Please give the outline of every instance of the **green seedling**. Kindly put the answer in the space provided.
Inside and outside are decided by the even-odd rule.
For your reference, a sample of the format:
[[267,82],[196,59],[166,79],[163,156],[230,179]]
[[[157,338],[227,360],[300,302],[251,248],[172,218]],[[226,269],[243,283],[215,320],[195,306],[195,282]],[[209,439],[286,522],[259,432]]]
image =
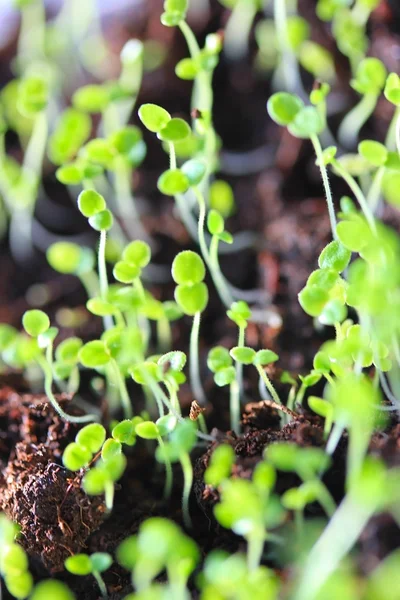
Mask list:
[[13,597],[19,600],[23,600],[29,596],[33,588],[33,577],[29,571],[28,558],[24,550],[16,541],[19,531],[18,526],[9,520],[2,512],[0,515],[0,575],[4,580],[6,588]]
[[304,600],[315,597],[327,579],[337,568],[342,559],[348,554],[357,541],[369,519],[375,514],[391,507],[399,500],[399,487],[395,482],[398,475],[397,470],[388,471],[381,461],[369,456],[363,463],[357,475],[353,480],[349,491],[333,516],[328,525],[309,553],[296,587],[295,600]]
[[228,350],[220,345],[211,349],[208,354],[207,363],[208,367],[214,374],[214,380],[217,386],[222,387],[229,385],[230,393],[230,421],[231,429],[237,433],[240,433],[240,390],[237,378],[237,372],[233,366],[233,362]]
[[235,461],[235,454],[233,448],[227,444],[222,444],[213,451],[209,464],[204,474],[204,482],[208,485],[210,485],[216,488],[225,480],[229,478],[231,474],[232,467]]
[[161,452],[164,458],[165,469],[166,477],[164,491],[164,497],[169,498],[171,494],[173,479],[173,475],[171,463],[169,459],[168,454],[165,450],[165,444],[162,437],[166,435],[172,430],[170,429],[171,423],[175,426],[176,422],[175,417],[166,416],[160,418],[156,423],[149,421],[144,421],[138,424],[135,429],[136,435],[147,440],[157,440]]
[[237,598],[244,599],[248,594],[252,598],[258,599],[273,600],[277,597],[279,586],[278,580],[273,571],[263,566],[250,570],[247,565],[245,556],[238,554],[234,554],[230,555],[222,550],[215,550],[208,554],[205,560],[204,569],[201,582],[202,596],[205,600],[210,600],[217,597],[224,598]]
[[62,582],[55,579],[49,579],[40,582],[36,585],[31,596],[30,595],[30,600],[49,600],[49,598],[57,598],[57,600],[76,600],[76,597],[68,587],[67,585]]
[[[96,416],[91,414],[80,417],[69,415],[62,409],[54,395],[52,390],[53,380],[53,343],[58,331],[56,327],[50,327],[50,321],[47,314],[40,310],[34,309],[25,312],[23,319],[23,325],[25,330],[35,341],[37,345],[37,351],[34,356],[34,360],[37,362],[44,374],[44,382],[45,392],[55,411],[64,419],[71,422],[80,423],[96,420]],[[45,354],[41,351],[45,348]]]
[[[238,347],[245,347],[245,334],[249,319],[251,318],[251,311],[248,305],[245,301],[238,301],[233,303],[227,313],[228,318],[236,324],[238,328]],[[239,401],[243,399],[243,366],[241,362],[237,361],[236,364],[236,378],[239,388]]]
[[187,596],[187,581],[199,561],[200,555],[196,543],[183,533],[181,529],[173,522],[159,517],[155,517],[146,520],[141,525],[137,535],[126,538],[119,546],[117,550],[117,561],[126,569],[132,572],[132,582],[139,596],[152,588],[152,582],[165,570],[167,574],[166,592],[178,598]]
[[63,455],[63,463],[66,468],[72,471],[77,471],[88,466],[95,456],[100,452],[106,437],[106,430],[101,424],[93,423],[82,428],[76,436],[75,441],[66,446]]
[[124,454],[117,454],[107,460],[99,459],[94,467],[85,473],[82,482],[82,486],[85,492],[89,495],[98,495],[105,494],[105,502],[107,510],[111,511],[113,507],[114,497],[114,488],[115,484],[122,476],[125,470],[127,462]]
[[193,316],[193,321],[190,339],[190,352],[189,356],[190,366],[190,379],[194,395],[199,404],[204,405],[206,400],[201,381],[198,349],[201,314],[206,308],[208,301],[208,290],[206,285],[203,281],[205,277],[205,266],[200,256],[194,252],[190,251],[183,251],[176,256],[172,265],[172,276],[177,286],[175,290],[175,300],[185,314],[189,316]]
[[270,97],[267,104],[267,110],[272,119],[278,124],[282,126],[286,126],[291,134],[296,137],[303,139],[310,139],[313,145],[324,186],[328,209],[332,233],[333,237],[336,238],[336,218],[332,195],[329,183],[321,145],[318,135],[322,133],[326,125],[325,120],[316,106],[305,106],[303,102],[298,96],[284,92],[278,92]]
[[103,552],[97,552],[90,555],[84,554],[78,554],[68,557],[65,561],[65,569],[74,575],[83,576],[91,574],[95,578],[103,598],[108,598],[107,589],[101,574],[110,568],[113,562],[110,554]]
[[361,128],[372,114],[376,106],[379,97],[385,86],[387,74],[385,66],[379,59],[369,57],[362,60],[358,66],[356,71],[355,78],[351,81],[351,85],[362,97],[361,101],[346,115],[341,124],[338,133],[338,137],[340,141],[344,146],[349,147],[354,146]]
[[186,419],[179,422],[169,435],[169,440],[163,446],[159,446],[156,451],[156,457],[159,462],[166,464],[168,461],[172,463],[179,462],[183,471],[184,484],[182,496],[182,510],[185,526],[191,529],[192,525],[189,508],[189,502],[193,479],[193,469],[190,457],[190,452],[196,443],[197,437],[196,432],[197,428],[195,422]]
[[259,567],[262,556],[265,540],[273,539],[273,535],[268,531],[280,524],[284,516],[284,512],[277,498],[271,494],[275,481],[275,472],[271,465],[260,463],[255,469],[252,481],[241,479],[227,479],[221,483],[221,500],[214,508],[214,514],[218,522],[224,527],[230,529],[235,533],[244,537],[249,545],[247,554],[249,570],[254,571]]

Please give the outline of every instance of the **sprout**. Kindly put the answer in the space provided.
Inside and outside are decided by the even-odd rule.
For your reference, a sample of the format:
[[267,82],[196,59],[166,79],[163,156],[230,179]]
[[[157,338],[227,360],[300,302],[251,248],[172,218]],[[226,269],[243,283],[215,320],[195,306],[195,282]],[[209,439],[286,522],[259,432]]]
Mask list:
[[209,464],[204,474],[204,480],[206,484],[217,488],[224,480],[228,479],[231,474],[231,470],[235,460],[235,453],[231,446],[227,444],[222,444],[213,451]]
[[23,600],[29,596],[33,587],[33,578],[28,569],[28,558],[24,550],[15,540],[19,530],[17,525],[7,519],[4,514],[0,514],[0,574],[4,579],[6,587],[11,595],[19,600]]
[[97,461],[96,465],[85,474],[82,481],[82,486],[85,492],[89,495],[96,495],[105,494],[105,503],[108,511],[112,511],[114,498],[114,485],[122,476],[125,470],[127,462],[124,454],[116,454],[107,460],[101,459]]
[[162,436],[166,435],[170,432],[168,426],[169,420],[165,426],[164,421],[165,417],[161,417],[156,423],[149,421],[143,421],[137,424],[135,430],[136,435],[144,439],[151,440],[157,440],[160,449],[163,454],[165,467],[166,477],[164,491],[164,498],[169,498],[171,494],[173,479],[173,475],[171,462],[165,449],[165,445]]
[[65,561],[65,568],[74,575],[83,576],[91,574],[95,578],[101,592],[103,598],[108,598],[107,589],[101,574],[105,571],[109,569],[112,564],[112,558],[110,554],[103,552],[97,552],[90,555],[84,554],[78,554],[68,557]]

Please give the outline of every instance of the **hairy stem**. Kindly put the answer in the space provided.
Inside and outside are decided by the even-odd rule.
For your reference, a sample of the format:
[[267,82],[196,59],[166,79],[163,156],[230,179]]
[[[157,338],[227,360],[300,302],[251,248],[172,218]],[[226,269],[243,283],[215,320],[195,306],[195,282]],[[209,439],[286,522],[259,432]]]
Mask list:
[[206,397],[201,383],[199,357],[199,334],[201,318],[201,313],[197,312],[194,316],[192,326],[190,338],[190,350],[189,363],[190,378],[193,394],[200,405],[204,406],[206,403]]
[[338,161],[335,161],[333,164],[335,170],[344,180],[350,188],[356,198],[369,225],[374,234],[376,231],[376,226],[374,217],[372,212],[371,207],[364,195],[361,189],[354,178],[342,167]]
[[335,239],[337,238],[336,229],[337,224],[333,200],[329,182],[327,170],[323,160],[323,153],[321,145],[317,135],[312,135],[310,139],[313,145],[318,162],[324,186],[329,216],[333,238]]
[[[276,403],[281,406],[283,406],[278,394],[277,393],[274,387],[267,374],[261,365],[255,365],[258,372],[260,376],[264,382],[274,401]],[[288,413],[293,415],[293,414],[292,410]]]
[[170,497],[172,488],[173,480],[173,475],[171,463],[167,454],[165,451],[165,445],[163,440],[161,436],[158,436],[157,440],[159,445],[163,452],[164,463],[165,467],[165,474],[166,476],[164,490],[164,498],[166,499]]

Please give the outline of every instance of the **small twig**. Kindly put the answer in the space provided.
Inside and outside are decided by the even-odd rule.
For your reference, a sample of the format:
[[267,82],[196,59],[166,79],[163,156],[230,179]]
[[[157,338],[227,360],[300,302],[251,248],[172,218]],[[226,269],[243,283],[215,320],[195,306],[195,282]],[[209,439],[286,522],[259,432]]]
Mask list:
[[258,403],[258,405],[261,406],[265,405],[270,407],[281,411],[288,415],[294,419],[298,419],[299,418],[299,414],[286,407],[285,405],[281,404],[278,403],[272,400],[266,399]]

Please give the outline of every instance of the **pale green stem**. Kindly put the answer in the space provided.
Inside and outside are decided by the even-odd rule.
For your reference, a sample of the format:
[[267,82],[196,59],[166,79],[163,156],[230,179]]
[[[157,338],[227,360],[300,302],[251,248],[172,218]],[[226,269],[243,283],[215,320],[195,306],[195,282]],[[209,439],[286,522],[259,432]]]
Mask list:
[[113,507],[114,499],[114,485],[112,481],[107,481],[105,484],[104,490],[105,494],[105,501],[106,507],[109,512],[112,511]]
[[395,151],[397,144],[396,136],[397,138],[397,132],[398,122],[400,118],[400,107],[397,107],[394,113],[386,134],[385,140],[384,144],[388,150]]
[[199,356],[199,333],[201,318],[201,313],[197,312],[194,316],[192,326],[190,338],[190,351],[189,362],[190,380],[194,396],[198,403],[203,406],[206,404],[206,399],[202,384],[201,385]]
[[[197,199],[199,208],[198,229],[198,239],[202,255],[208,267],[215,286],[222,301],[228,309],[230,307],[233,301],[233,300],[228,287],[219,267],[218,256],[218,239],[216,245],[214,241],[212,257],[207,247],[204,231],[206,212],[206,205],[204,197],[200,189],[194,186],[193,190]],[[213,244],[214,236],[213,236],[211,244]]]
[[96,571],[91,572],[97,583],[100,590],[101,594],[104,599],[107,599],[108,597],[107,589],[104,581],[100,573]]
[[353,147],[356,143],[360,130],[372,114],[375,108],[377,101],[377,95],[374,93],[366,93],[361,99],[357,105],[346,115],[341,124],[338,131],[338,138],[345,147]]
[[238,0],[233,8],[229,19],[225,28],[224,43],[224,49],[228,57],[232,60],[238,60],[245,56],[248,44],[251,28],[257,12],[256,2],[252,0]]
[[296,403],[302,405],[302,404],[307,386],[302,383],[296,397]]
[[249,571],[255,571],[260,565],[262,557],[265,541],[265,535],[261,527],[261,535],[259,531],[246,537],[248,545],[247,550],[247,557],[248,567]]
[[107,233],[105,229],[100,232],[100,238],[98,252],[98,266],[101,296],[102,300],[106,300],[108,291],[108,282],[106,264],[106,260],[105,253],[106,249]]
[[281,65],[284,81],[285,89],[290,92],[294,92],[298,93],[302,96],[304,95],[297,59],[289,42],[287,27],[287,13],[286,0],[274,0],[274,18],[278,44],[281,57]]
[[37,0],[26,5],[21,11],[21,22],[20,33],[18,41],[17,59],[19,72],[22,74],[32,63],[45,57],[45,44],[46,22],[45,9],[43,0]]
[[119,217],[120,217],[130,239],[141,239],[149,242],[150,238],[142,225],[134,197],[131,190],[130,172],[130,168],[123,157],[119,157],[115,163],[114,177],[115,197]]
[[[244,396],[243,373],[243,364],[238,362],[236,364],[236,381],[238,382],[239,390],[239,401],[243,401]],[[246,326],[239,326],[238,341],[238,347],[244,347],[245,343],[245,334]]]
[[282,403],[273,385],[265,371],[262,367],[261,365],[255,365],[258,372],[264,382],[274,401],[278,404],[282,404]]
[[372,232],[376,235],[376,226],[374,217],[370,206],[361,189],[354,178],[344,169],[338,161],[335,161],[333,164],[335,170],[344,180],[350,188],[357,200],[362,210],[364,215],[367,220]]
[[238,382],[235,379],[230,385],[230,424],[231,428],[236,434],[240,434],[240,391]]
[[330,519],[333,516],[337,508],[336,504],[332,496],[329,491],[323,483],[319,481],[320,485],[320,488],[318,492],[318,496],[319,502],[327,515]]
[[397,117],[396,124],[396,145],[397,151],[400,155],[400,113]]
[[318,138],[319,137],[313,134],[310,138],[313,145],[319,166],[323,182],[328,209],[329,216],[333,238],[337,240],[336,225],[337,225],[334,206],[332,195],[329,182],[328,175],[325,164],[324,164],[322,147]]
[[166,499],[170,497],[172,488],[173,480],[173,475],[171,463],[166,451],[165,450],[165,445],[163,440],[161,436],[158,436],[157,439],[159,445],[163,452],[163,456],[165,468],[165,474],[166,476],[164,490],[164,498]]
[[329,437],[326,447],[326,453],[331,456],[335,451],[343,433],[344,427],[341,423],[337,422],[334,425]]
[[82,416],[77,416],[67,415],[61,407],[55,397],[52,390],[53,379],[52,364],[52,347],[50,344],[46,350],[46,359],[42,354],[38,357],[37,361],[43,372],[45,377],[44,382],[44,386],[45,392],[54,409],[60,417],[69,422],[78,423],[84,423],[98,421],[98,417],[96,415],[90,414]]
[[161,352],[168,352],[172,347],[172,337],[171,326],[169,320],[164,316],[157,320],[157,329],[158,345]]
[[79,273],[78,276],[84,288],[89,299],[98,296],[99,290],[99,280],[97,274],[93,271],[89,271],[84,273]]
[[385,167],[380,167],[375,174],[367,196],[367,203],[373,215],[375,213],[378,207],[383,177],[385,173]]
[[125,379],[122,375],[120,371],[119,367],[117,363],[113,358],[111,361],[116,382],[119,392],[120,398],[124,413],[125,419],[131,419],[133,415],[132,406],[130,398],[127,389]]
[[190,494],[192,486],[193,480],[193,470],[191,461],[188,453],[183,452],[179,458],[183,473],[184,483],[182,498],[182,511],[184,524],[188,528],[192,528],[192,521],[190,516],[189,505]]

